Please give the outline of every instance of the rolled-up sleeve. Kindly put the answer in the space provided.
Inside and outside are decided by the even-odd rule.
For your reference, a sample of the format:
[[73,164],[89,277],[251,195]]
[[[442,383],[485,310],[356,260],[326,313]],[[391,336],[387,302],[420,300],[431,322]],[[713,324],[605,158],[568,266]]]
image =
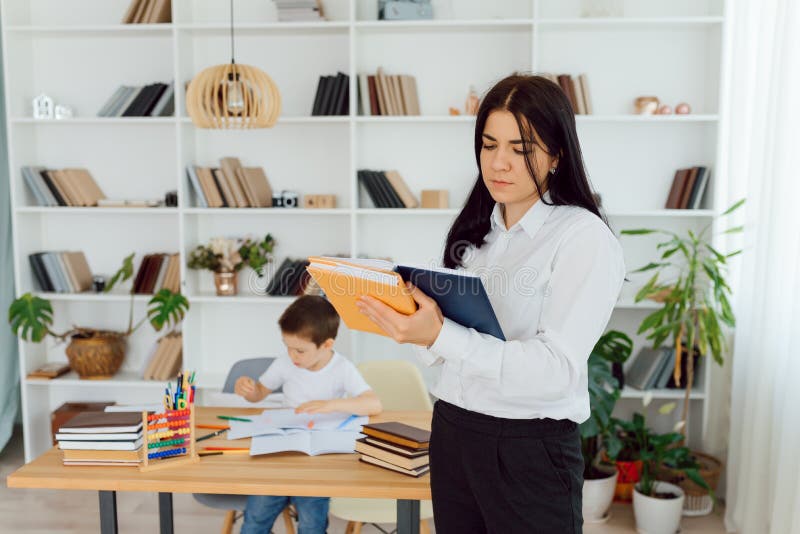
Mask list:
[[439,335],[428,351],[427,359],[436,358],[461,362],[461,374],[498,382],[505,396],[520,397],[549,401],[563,398],[566,391],[574,390],[585,369],[589,354],[606,327],[620,292],[626,274],[621,246],[615,236],[605,225],[587,224],[566,235],[557,250],[552,261],[549,285],[545,291],[537,333],[532,338],[504,341],[462,326],[446,318]]

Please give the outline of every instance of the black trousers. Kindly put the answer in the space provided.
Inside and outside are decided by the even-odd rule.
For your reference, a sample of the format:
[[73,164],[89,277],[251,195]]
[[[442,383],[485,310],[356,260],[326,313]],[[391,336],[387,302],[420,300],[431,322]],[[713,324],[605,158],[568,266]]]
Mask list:
[[430,468],[434,521],[437,534],[480,534],[547,533],[570,534],[582,532],[582,504],[583,464],[578,425],[570,420],[537,419],[527,420],[498,418],[469,411],[440,400],[434,406],[430,447]]

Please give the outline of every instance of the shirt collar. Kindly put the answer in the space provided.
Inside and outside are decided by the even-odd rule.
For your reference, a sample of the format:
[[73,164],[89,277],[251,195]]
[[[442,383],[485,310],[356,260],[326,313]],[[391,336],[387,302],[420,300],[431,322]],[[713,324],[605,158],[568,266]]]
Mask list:
[[544,193],[541,199],[534,203],[520,220],[513,226],[510,229],[506,230],[502,212],[502,204],[496,203],[491,215],[491,228],[506,233],[512,233],[517,231],[521,228],[532,239],[544,223],[553,208],[552,205],[545,204],[542,199],[550,203],[551,199],[549,190]]

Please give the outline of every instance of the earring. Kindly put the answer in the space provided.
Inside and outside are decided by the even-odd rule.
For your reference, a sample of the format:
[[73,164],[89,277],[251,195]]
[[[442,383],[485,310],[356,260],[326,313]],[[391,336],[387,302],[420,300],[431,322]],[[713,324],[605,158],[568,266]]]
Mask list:
[[556,167],[552,167],[550,170],[550,174],[554,175],[556,171]]

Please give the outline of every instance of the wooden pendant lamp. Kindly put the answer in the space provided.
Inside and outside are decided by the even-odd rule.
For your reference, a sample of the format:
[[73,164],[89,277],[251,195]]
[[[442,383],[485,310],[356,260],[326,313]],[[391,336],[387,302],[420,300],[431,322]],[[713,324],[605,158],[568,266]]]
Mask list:
[[186,95],[187,112],[196,126],[200,128],[225,129],[269,128],[275,125],[281,110],[281,98],[277,86],[267,74],[254,66],[236,64],[234,56],[233,1],[230,0],[231,22],[231,63],[209,67],[196,75],[189,84]]

